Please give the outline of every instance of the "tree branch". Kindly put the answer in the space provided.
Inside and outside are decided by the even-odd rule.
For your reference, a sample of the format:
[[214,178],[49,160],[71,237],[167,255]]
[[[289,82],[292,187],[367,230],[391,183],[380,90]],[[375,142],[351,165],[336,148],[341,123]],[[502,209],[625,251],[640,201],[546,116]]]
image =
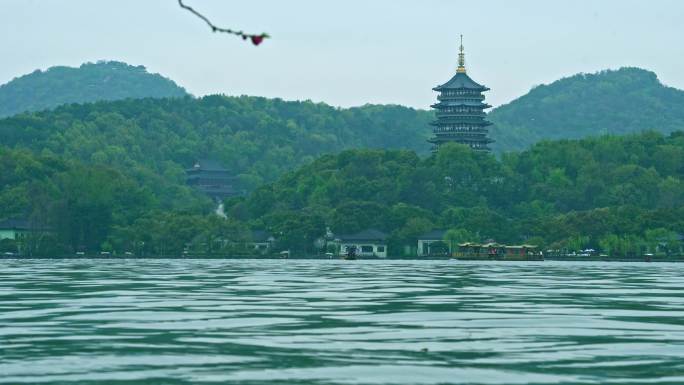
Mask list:
[[211,28],[212,32],[219,32],[231,34],[241,37],[243,40],[250,39],[254,45],[258,45],[266,38],[271,38],[268,34],[264,33],[258,34],[248,34],[241,31],[236,31],[231,29],[219,27],[215,25],[206,17],[197,11],[193,8],[183,3],[183,0],[177,0],[180,7],[190,12],[202,20]]

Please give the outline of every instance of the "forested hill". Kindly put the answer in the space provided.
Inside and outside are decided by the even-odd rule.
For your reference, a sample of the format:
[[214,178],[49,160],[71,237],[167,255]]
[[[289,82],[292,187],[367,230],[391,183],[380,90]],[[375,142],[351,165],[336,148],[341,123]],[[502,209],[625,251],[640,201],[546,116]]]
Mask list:
[[[61,255],[83,250],[93,253],[101,250],[132,251],[139,255],[180,255],[186,247],[201,253],[232,253],[231,247],[249,239],[249,229],[264,229],[280,235],[277,247],[299,253],[314,252],[314,241],[324,235],[328,225],[337,235],[374,227],[390,234],[390,255],[402,255],[405,245],[415,245],[418,236],[433,229],[449,229],[453,241],[525,242],[551,247],[598,248],[610,254],[629,255],[664,244],[675,249],[682,243],[678,235],[684,232],[684,134],[680,132],[666,136],[652,131],[637,135],[545,142],[534,145],[530,150],[497,157],[453,144],[442,147],[436,155],[422,158],[407,150],[350,150],[324,156],[255,190],[249,196],[226,201],[227,220],[210,213],[211,204],[183,185],[182,172],[175,183],[171,167],[166,175],[150,174],[138,180],[130,175],[133,170],[151,171],[117,151],[105,154],[118,156],[105,161],[101,154],[86,162],[78,160],[91,149],[70,148],[64,155],[55,155],[51,150],[37,151],[0,147],[0,218],[28,217],[35,227],[56,229],[45,238],[31,238],[24,248],[31,247],[33,255]],[[16,251],[19,247],[11,242],[0,242],[0,251]],[[83,132],[97,131],[100,127],[89,124],[79,127]],[[126,131],[137,130],[121,119]]]
[[171,80],[160,75],[150,73],[142,66],[134,66],[114,61],[102,61],[95,63],[86,63],[77,68],[61,66],[52,67],[45,71],[36,70],[32,73],[16,78],[5,84],[0,86],[0,117],[28,111],[37,111],[51,108],[64,104],[147,97],[158,98],[188,96],[187,92]]
[[208,96],[203,98],[141,99],[63,106],[51,111],[17,115],[0,120],[0,142],[7,147],[24,147],[41,154],[63,155],[86,163],[112,166],[144,182],[160,176],[171,183],[182,183],[185,169],[201,158],[217,159],[239,176],[242,188],[248,190],[275,179],[295,167],[312,161],[318,155],[353,148],[406,148],[425,154],[429,152],[427,123],[433,118],[430,112],[392,105],[381,106],[369,105],[341,110],[321,103],[293,102],[255,97]]
[[[653,72],[635,68],[624,68],[589,74],[580,74],[558,80],[548,85],[537,86],[524,96],[491,111],[488,118],[495,123],[491,130],[494,151],[501,152],[525,149],[543,139],[573,139],[606,134],[623,134],[651,130],[667,133],[684,128],[684,91],[664,86]],[[134,120],[142,128],[153,122],[130,112],[147,114],[146,108],[167,108],[161,116],[154,116],[155,123],[166,124],[180,116],[188,124],[199,124],[201,133],[211,122],[222,135],[214,146],[215,152],[226,146],[226,142],[242,142],[246,134],[261,152],[275,143],[268,138],[275,132],[263,131],[266,117],[286,126],[290,120],[299,126],[277,130],[293,157],[312,155],[354,147],[408,148],[425,154],[429,146],[424,141],[429,135],[433,112],[393,106],[367,106],[356,109],[338,109],[318,103],[317,112],[305,107],[306,103],[269,102],[262,98],[243,98],[241,103],[249,113],[249,118],[241,112],[238,126],[222,127],[235,104],[217,105],[218,96],[211,96],[213,102],[199,101],[145,103],[135,106],[130,103],[109,105],[101,104],[74,108],[81,111],[113,112]],[[56,107],[64,104],[125,99],[179,97],[189,96],[185,90],[161,75],[148,73],[143,67],[113,61],[83,64],[78,68],[56,67],[19,77],[0,87],[0,117],[27,111],[37,111]],[[289,142],[298,143],[301,139],[313,141],[308,149],[301,150],[291,146]],[[279,174],[267,170],[272,166],[264,166],[257,174],[271,180]],[[251,163],[259,163],[261,159],[247,158],[236,168],[242,171]],[[218,120],[210,122],[204,119],[209,104],[217,108],[210,115]],[[47,123],[57,115],[45,114],[42,119]],[[285,133],[293,134],[296,138],[284,138]],[[169,110],[171,106],[179,108],[180,112]],[[316,117],[305,117],[312,111]],[[72,110],[61,110],[70,115]],[[72,117],[74,121],[82,117]]]
[[684,129],[684,91],[665,86],[658,80],[655,73],[637,68],[622,68],[618,70],[603,71],[593,74],[580,74],[558,80],[550,84],[535,87],[527,94],[508,104],[499,107],[491,111],[488,118],[495,123],[490,134],[496,141],[493,147],[498,151],[505,151],[528,148],[532,144],[544,139],[569,139],[606,134],[625,134],[648,130],[655,130],[665,133]]
[[589,247],[623,255],[636,252],[646,245],[650,247],[659,242],[676,242],[678,235],[684,232],[684,134],[678,131],[666,137],[656,131],[622,137],[608,136],[578,140],[549,141],[537,144],[527,151],[506,154],[500,160],[489,154],[472,151],[464,146],[451,144],[442,147],[435,156],[422,159],[408,151],[355,150],[325,156],[272,184],[259,188],[243,202],[236,201],[226,207],[230,216],[282,234],[288,248],[295,250],[311,248],[315,239],[323,235],[326,224],[336,233],[351,233],[368,228],[374,228],[390,233],[390,254],[399,255],[404,245],[414,245],[419,235],[435,229],[453,229],[456,242],[490,240],[514,243],[524,242],[553,247],[568,247],[574,250]]

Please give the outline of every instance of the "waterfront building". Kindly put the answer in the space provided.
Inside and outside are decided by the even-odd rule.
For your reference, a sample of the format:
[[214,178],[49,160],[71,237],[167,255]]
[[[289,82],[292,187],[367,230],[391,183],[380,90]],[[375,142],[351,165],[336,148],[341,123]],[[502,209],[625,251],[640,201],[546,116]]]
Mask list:
[[436,120],[431,123],[433,127],[433,137],[428,140],[432,145],[435,152],[443,143],[454,142],[466,145],[475,150],[490,151],[488,144],[494,141],[488,137],[488,126],[492,124],[486,120],[486,114],[484,110],[492,106],[485,103],[483,92],[488,91],[488,88],[472,80],[466,73],[464,48],[461,35],[461,42],[457,69],[455,75],[447,82],[432,89],[439,92],[437,103],[430,106],[435,109]]
[[18,240],[32,234],[50,233],[54,230],[50,228],[33,222],[26,217],[17,217],[15,218],[11,218],[0,220],[0,240],[5,239],[9,239]]
[[9,255],[17,253],[23,255],[28,251],[30,247],[34,247],[39,243],[43,236],[53,233],[53,229],[44,225],[40,225],[29,219],[24,217],[11,218],[0,220],[0,250],[2,250],[2,255]]
[[17,241],[19,240],[27,234],[33,230],[29,223],[28,219],[14,218],[11,219],[7,219],[0,221],[0,240],[7,239]]
[[433,230],[418,237],[417,250],[417,256],[444,255],[449,255],[451,250],[450,246],[443,240],[446,233],[446,230]]
[[242,195],[234,187],[236,179],[234,175],[217,161],[204,159],[196,162],[192,168],[186,170],[186,183],[201,192],[219,201],[231,197]]
[[373,229],[367,229],[357,233],[346,235],[339,235],[335,236],[335,241],[339,246],[339,255],[346,255],[352,247],[356,252],[356,256],[363,257],[374,257],[387,258],[387,235],[379,230]]
[[251,242],[247,245],[251,247],[256,251],[262,254],[268,253],[272,248],[276,240],[272,234],[267,231],[261,230],[252,230],[251,235]]

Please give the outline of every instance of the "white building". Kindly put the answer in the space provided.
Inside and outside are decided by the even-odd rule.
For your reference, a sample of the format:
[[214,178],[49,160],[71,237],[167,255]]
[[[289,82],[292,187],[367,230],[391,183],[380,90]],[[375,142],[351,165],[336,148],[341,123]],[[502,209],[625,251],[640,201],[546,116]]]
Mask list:
[[356,251],[356,256],[363,257],[372,257],[387,258],[387,235],[379,230],[372,229],[368,229],[355,234],[345,235],[339,235],[335,237],[335,241],[339,244],[339,255],[346,255],[351,248],[354,247]]

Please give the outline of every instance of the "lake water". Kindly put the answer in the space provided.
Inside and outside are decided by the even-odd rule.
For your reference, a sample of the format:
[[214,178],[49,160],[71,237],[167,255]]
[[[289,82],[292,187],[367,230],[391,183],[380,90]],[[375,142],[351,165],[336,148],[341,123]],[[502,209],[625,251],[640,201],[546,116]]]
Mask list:
[[387,384],[603,384],[684,384],[684,264],[538,262],[534,263],[470,263],[450,261],[189,260],[0,260],[0,383],[5,384]]

